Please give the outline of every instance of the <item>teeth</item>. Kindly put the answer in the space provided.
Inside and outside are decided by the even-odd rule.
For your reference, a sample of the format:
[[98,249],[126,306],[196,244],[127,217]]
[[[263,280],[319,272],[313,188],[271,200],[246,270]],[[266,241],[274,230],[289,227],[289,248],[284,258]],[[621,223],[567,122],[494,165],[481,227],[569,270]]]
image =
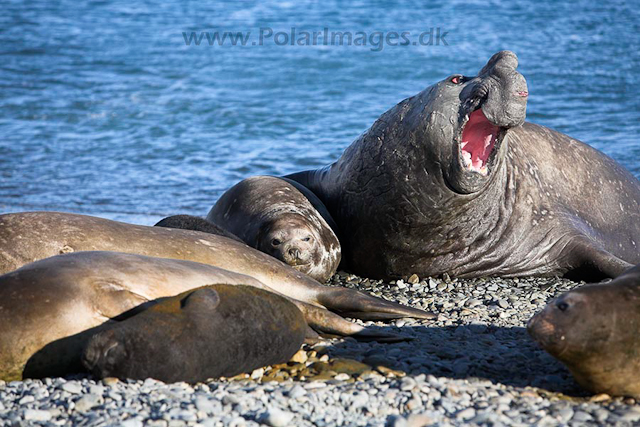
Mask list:
[[462,155],[463,161],[466,167],[470,169],[471,169],[472,165],[471,157],[471,153],[467,152],[463,152]]
[[493,137],[493,135],[489,135],[485,138],[484,144],[484,148],[485,152],[486,150],[490,145],[492,141]]

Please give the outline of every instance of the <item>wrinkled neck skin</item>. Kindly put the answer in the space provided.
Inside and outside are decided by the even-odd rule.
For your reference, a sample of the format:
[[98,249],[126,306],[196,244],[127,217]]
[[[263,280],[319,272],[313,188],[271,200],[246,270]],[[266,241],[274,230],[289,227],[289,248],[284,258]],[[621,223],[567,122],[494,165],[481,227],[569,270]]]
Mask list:
[[[396,160],[397,152],[384,142],[388,135],[370,132],[362,137],[360,144],[352,146],[340,161],[329,167],[311,174],[310,188],[326,196],[324,202],[339,224],[350,231],[343,234],[343,255],[356,245],[366,244],[364,237],[372,230],[380,234],[377,240],[383,242],[382,248],[371,245],[370,257],[376,258],[383,252],[389,254],[405,252],[405,256],[413,256],[416,262],[428,262],[433,275],[445,273],[461,275],[466,271],[489,270],[499,264],[499,260],[487,259],[483,256],[490,247],[498,242],[510,223],[515,201],[515,191],[513,171],[506,161],[505,153],[508,142],[508,132],[496,157],[493,169],[476,191],[464,194],[455,191],[447,180],[444,165],[423,154],[424,147],[418,142],[420,138],[413,137],[402,161]],[[397,166],[386,172],[393,178],[387,180],[384,173],[367,182],[358,182],[359,171],[351,169],[358,163],[346,160],[356,156],[363,156],[364,152],[376,159],[369,164],[374,167],[392,163]],[[366,270],[377,276],[403,277],[406,271],[375,271],[380,262],[375,260]],[[428,240],[420,239],[427,229],[427,234],[441,237]],[[357,217],[352,214],[359,209],[367,215]],[[456,270],[450,267],[455,259],[455,264],[463,267]],[[385,122],[377,122],[372,131]],[[405,185],[394,185],[398,181],[404,181]],[[406,255],[407,248],[414,252]],[[428,159],[421,163],[415,159]],[[352,178],[344,180],[345,174]]]
[[450,77],[405,100],[381,116],[370,129],[351,145],[336,163],[324,169],[296,174],[289,177],[307,186],[320,197],[342,229],[343,256],[351,269],[371,277],[404,277],[408,272],[407,263],[418,271],[428,271],[434,275],[448,273],[460,276],[475,271],[498,272],[501,260],[486,257],[487,250],[500,242],[502,235],[509,226],[514,207],[515,191],[513,171],[507,157],[509,132],[524,122],[527,90],[524,78],[515,71],[517,60],[511,52],[500,52],[494,56],[476,77]]

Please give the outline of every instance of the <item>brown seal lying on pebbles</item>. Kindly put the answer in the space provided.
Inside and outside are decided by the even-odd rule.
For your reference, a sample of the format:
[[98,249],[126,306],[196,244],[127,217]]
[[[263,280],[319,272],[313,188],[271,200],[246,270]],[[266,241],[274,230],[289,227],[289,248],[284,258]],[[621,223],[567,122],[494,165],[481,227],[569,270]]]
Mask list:
[[124,252],[163,258],[182,259],[215,266],[234,272],[251,276],[278,292],[291,298],[338,312],[348,312],[350,316],[365,319],[389,319],[402,317],[433,318],[432,314],[378,298],[350,289],[325,286],[270,256],[229,238],[195,231],[134,225],[83,215],[52,212],[33,212],[0,215],[0,274],[8,272],[34,261],[63,253],[83,251],[109,251]]
[[236,235],[249,245],[282,261],[321,282],[326,282],[337,270],[341,257],[340,241],[334,231],[332,218],[320,200],[310,191],[299,184],[283,178],[268,176],[255,176],[241,181],[223,194],[207,215],[207,220],[216,224]]
[[[257,279],[212,266],[183,260],[156,258],[126,253],[93,251],[88,251],[55,256],[31,263],[19,269],[0,276],[0,379],[9,380],[31,377],[57,376],[81,371],[80,356],[88,338],[113,322],[123,320],[147,308],[151,300],[173,296],[200,287],[219,284],[234,285],[247,285],[267,291],[277,293]],[[387,334],[380,334],[348,321],[337,315],[317,306],[290,299],[303,314],[308,325],[318,331],[371,339],[395,339]],[[244,325],[245,320],[239,319],[240,324]],[[270,296],[265,303],[274,299]],[[271,319],[264,319],[266,325]],[[254,292],[252,298],[260,294]]]
[[494,276],[508,277],[561,275],[591,281],[617,276],[640,261],[640,183],[632,174],[606,155],[573,138],[545,127],[525,122],[528,91],[525,79],[517,70],[518,61],[514,52],[502,51],[494,55],[476,76],[453,75],[405,100],[384,114],[330,166],[287,176],[306,186],[320,198],[338,224],[345,265],[355,273],[371,278],[389,279],[406,277],[414,273],[421,277],[447,274],[463,278]]
[[604,393],[615,396],[631,396],[640,397],[640,264],[611,282],[586,285],[563,294],[549,303],[543,310],[532,317],[527,326],[530,335],[548,352],[567,366],[578,383],[586,389],[594,393]]
[[136,315],[92,336],[83,354],[83,365],[97,378],[112,377],[138,379],[152,378],[166,382],[183,381],[193,383],[223,376],[229,377],[265,366],[288,361],[300,348],[304,340],[307,325],[302,314],[294,304],[275,293],[249,286],[213,285],[185,292],[177,296],[165,299]]

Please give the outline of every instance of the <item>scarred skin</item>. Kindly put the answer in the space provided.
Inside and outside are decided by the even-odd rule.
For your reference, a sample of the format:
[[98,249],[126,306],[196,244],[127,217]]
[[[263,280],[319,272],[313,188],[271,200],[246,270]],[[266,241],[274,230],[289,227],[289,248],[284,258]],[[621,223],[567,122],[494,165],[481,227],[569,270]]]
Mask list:
[[98,378],[113,377],[143,380],[147,378],[152,378],[166,382],[184,381],[194,383],[222,376],[230,377],[268,365],[287,362],[299,349],[305,338],[306,324],[302,313],[288,300],[271,292],[248,286],[213,285],[186,292],[174,297],[165,299],[139,314],[109,327],[91,338],[83,354],[83,365]]
[[[452,76],[405,100],[384,114],[329,167],[288,176],[309,188],[323,201],[340,228],[344,263],[354,272],[368,277],[388,279],[404,277],[416,273],[421,276],[447,274],[465,278],[492,276],[514,277],[563,275],[593,281],[606,277],[615,277],[640,260],[640,182],[612,159],[579,141],[545,127],[524,122],[528,92],[525,79],[516,71],[517,57],[511,52],[506,51],[495,54],[476,77]],[[488,161],[486,175],[465,168],[460,143],[467,116],[479,107],[491,124],[499,127],[501,133]]]
[[187,260],[215,266],[252,277],[285,296],[320,307],[324,307],[337,312],[349,312],[353,318],[384,319],[404,317],[433,318],[432,314],[367,295],[350,289],[325,286],[268,255],[249,247],[245,244],[225,237],[196,231],[128,224],[85,215],[51,212],[30,212],[0,215],[0,273],[7,273],[31,262],[63,253],[85,251],[116,251],[156,257]]
[[[28,264],[19,269],[0,276],[0,379],[8,381],[30,377],[60,376],[81,371],[80,356],[84,347],[91,336],[115,321],[123,320],[145,309],[149,301],[172,296],[201,287],[218,284],[251,286],[272,293],[279,293],[252,277],[208,265],[182,260],[158,258],[127,253],[94,251],[87,251],[54,256]],[[289,298],[303,315],[307,325],[318,331],[369,339],[395,340],[391,336],[370,331],[320,307]],[[246,326],[248,317],[234,318],[228,320]],[[230,331],[235,326],[227,325],[225,330]],[[252,309],[250,303],[245,308],[249,313]],[[297,343],[297,333],[290,338]],[[269,324],[270,319],[263,319],[263,324]],[[264,304],[274,299],[269,296]],[[262,306],[260,313],[268,310]]]
[[552,301],[528,322],[528,332],[546,351],[566,365],[581,386],[594,393],[604,393],[614,396],[640,396],[640,267],[637,266],[608,283],[587,285],[563,294]]
[[340,243],[333,229],[335,225],[327,210],[317,197],[307,189],[292,181],[282,178],[267,176],[255,176],[242,181],[224,193],[210,211],[207,220],[218,225],[236,235],[250,246],[281,260],[301,272],[321,282],[326,282],[337,270],[341,257]]

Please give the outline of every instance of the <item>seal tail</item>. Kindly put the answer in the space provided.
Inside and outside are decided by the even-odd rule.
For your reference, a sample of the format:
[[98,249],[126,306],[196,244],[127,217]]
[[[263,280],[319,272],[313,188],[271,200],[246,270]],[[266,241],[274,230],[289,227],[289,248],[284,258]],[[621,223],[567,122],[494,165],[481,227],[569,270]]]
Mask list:
[[371,296],[362,292],[351,289],[334,287],[335,288],[324,288],[317,296],[318,302],[328,309],[344,316],[366,320],[388,320],[406,317],[422,319],[434,319],[436,315],[426,311],[402,305],[394,302]]

